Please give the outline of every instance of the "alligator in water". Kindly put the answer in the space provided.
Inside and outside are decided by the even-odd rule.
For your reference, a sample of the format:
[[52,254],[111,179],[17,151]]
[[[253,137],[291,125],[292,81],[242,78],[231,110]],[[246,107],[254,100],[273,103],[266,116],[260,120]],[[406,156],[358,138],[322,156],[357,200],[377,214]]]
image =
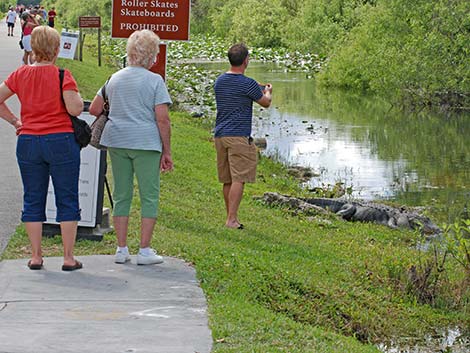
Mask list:
[[265,202],[273,204],[286,204],[291,206],[305,203],[309,205],[316,206],[334,213],[349,221],[373,222],[385,225],[392,228],[399,228],[418,229],[425,234],[434,234],[441,233],[440,228],[435,225],[430,219],[415,212],[400,208],[400,209],[385,205],[371,202],[365,202],[351,201],[340,199],[316,198],[295,198],[275,193],[265,193],[263,198]]

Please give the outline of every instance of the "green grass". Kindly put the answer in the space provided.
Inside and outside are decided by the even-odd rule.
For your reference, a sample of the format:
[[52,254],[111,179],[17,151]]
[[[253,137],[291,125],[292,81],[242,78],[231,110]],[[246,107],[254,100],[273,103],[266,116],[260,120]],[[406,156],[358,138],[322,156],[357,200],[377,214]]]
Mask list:
[[[209,131],[186,114],[171,112],[174,172],[162,175],[160,213],[152,245],[162,254],[183,259],[193,264],[209,305],[209,318],[214,340],[214,352],[379,352],[372,343],[392,337],[422,337],[435,327],[461,323],[468,325],[470,316],[463,305],[455,309],[445,305],[433,307],[421,304],[396,286],[395,280],[424,255],[412,249],[417,237],[412,232],[395,231],[378,225],[341,222],[333,217],[326,220],[295,215],[284,209],[269,207],[254,199],[269,190],[296,195],[301,192],[295,180],[288,177],[283,167],[265,158],[260,159],[257,183],[247,185],[239,216],[246,228],[242,231],[224,228],[225,211],[220,186],[216,177],[215,152]],[[71,69],[84,96],[90,100],[112,71],[109,67],[98,68],[91,57],[82,62],[61,61],[60,65]],[[115,250],[114,234],[107,234],[102,242],[77,241],[76,255],[113,254]],[[19,227],[3,255],[3,259],[28,258],[29,243],[23,228]],[[139,200],[134,198],[129,237],[129,247],[134,254],[138,248],[139,234]],[[44,256],[61,256],[60,237],[43,239]]]

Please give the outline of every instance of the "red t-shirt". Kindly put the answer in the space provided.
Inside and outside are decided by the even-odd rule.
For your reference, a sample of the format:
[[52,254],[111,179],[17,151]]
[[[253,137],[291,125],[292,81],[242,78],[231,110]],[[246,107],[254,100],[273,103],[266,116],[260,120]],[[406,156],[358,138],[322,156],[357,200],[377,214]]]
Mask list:
[[[22,128],[20,134],[42,135],[56,133],[73,132],[73,130],[69,116],[63,103],[60,92],[59,70],[55,65],[39,66],[34,66],[24,65],[9,75],[4,83],[13,92],[17,95],[21,105],[21,114]],[[63,91],[72,90],[78,92],[78,90],[76,82],[68,70],[64,70]]]
[[51,9],[48,13],[48,18],[49,22],[54,21],[54,19],[56,16],[56,12],[52,10]]

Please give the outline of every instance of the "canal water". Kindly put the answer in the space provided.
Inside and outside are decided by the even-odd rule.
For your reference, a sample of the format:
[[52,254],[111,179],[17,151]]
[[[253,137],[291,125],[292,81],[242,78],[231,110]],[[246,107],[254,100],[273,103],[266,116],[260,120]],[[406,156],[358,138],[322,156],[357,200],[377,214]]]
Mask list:
[[[264,153],[290,166],[303,166],[311,168],[316,174],[308,182],[308,187],[322,187],[344,182],[344,188],[352,188],[352,197],[369,200],[389,199],[411,206],[439,205],[448,222],[464,214],[466,203],[470,212],[470,114],[421,112],[415,113],[401,111],[382,100],[335,90],[318,88],[315,80],[307,77],[305,73],[286,72],[279,66],[251,62],[246,74],[261,83],[273,83],[273,106],[266,110],[254,104],[254,136],[267,138],[267,147]],[[227,64],[209,64],[205,67],[222,72],[227,69]]]

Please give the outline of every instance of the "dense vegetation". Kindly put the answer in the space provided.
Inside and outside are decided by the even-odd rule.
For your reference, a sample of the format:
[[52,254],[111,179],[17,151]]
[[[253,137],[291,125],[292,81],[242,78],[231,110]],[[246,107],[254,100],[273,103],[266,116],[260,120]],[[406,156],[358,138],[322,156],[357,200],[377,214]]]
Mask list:
[[[315,53],[328,59],[319,76],[321,82],[325,85],[368,91],[392,98],[396,101],[422,105],[438,105],[453,108],[470,109],[470,44],[470,2],[466,0],[419,0],[410,2],[406,0],[247,0],[241,3],[234,0],[194,0],[192,6],[192,33],[213,33],[230,41],[244,41],[254,47],[283,47],[293,51]],[[59,19],[73,27],[79,15],[101,15],[106,29],[110,25],[111,0],[48,0],[42,3],[49,5],[55,4],[59,11]]]

